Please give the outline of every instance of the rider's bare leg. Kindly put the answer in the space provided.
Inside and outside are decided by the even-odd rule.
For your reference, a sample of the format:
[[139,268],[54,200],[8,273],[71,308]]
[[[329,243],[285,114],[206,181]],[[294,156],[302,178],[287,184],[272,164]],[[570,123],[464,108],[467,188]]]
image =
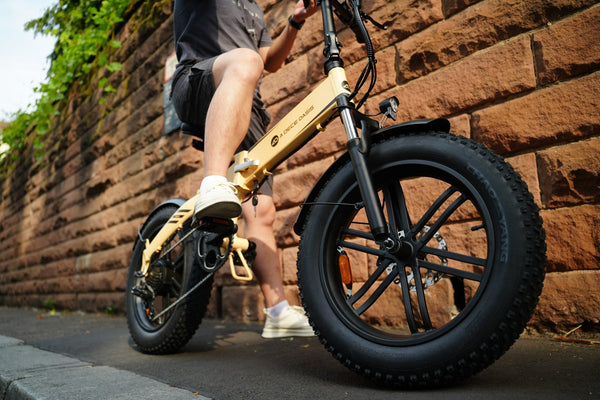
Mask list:
[[261,56],[255,51],[241,48],[232,50],[217,57],[213,65],[213,77],[216,89],[207,113],[205,129],[204,176],[216,175],[225,176],[233,155],[246,134],[249,126],[253,96],[254,91],[263,71],[264,66]]
[[270,308],[285,300],[283,284],[282,283],[282,272],[273,230],[273,223],[275,219],[276,209],[272,197],[265,195],[259,195],[259,199],[255,209],[251,202],[245,202],[242,206],[242,214],[245,224],[245,228],[244,237],[256,243],[256,257],[253,269],[259,282],[262,292],[265,298],[266,307]]
[[259,53],[248,49],[234,49],[217,57],[214,61],[212,71],[215,87],[215,91],[206,115],[204,146],[204,177],[199,192],[199,196],[194,208],[195,219],[200,219],[206,216],[226,218],[231,218],[239,216],[241,211],[241,204],[233,187],[229,185],[226,178],[227,170],[235,152],[247,133],[250,121],[254,91],[264,68],[263,61]]
[[294,336],[313,336],[314,333],[304,312],[300,307],[290,306],[285,300],[281,269],[273,229],[273,223],[275,219],[275,206],[271,197],[266,195],[260,195],[255,210],[251,202],[244,203],[242,207],[242,214],[246,224],[245,237],[255,242],[257,246],[257,254],[254,264],[254,269],[267,305],[265,325],[262,334],[263,338],[276,338]]

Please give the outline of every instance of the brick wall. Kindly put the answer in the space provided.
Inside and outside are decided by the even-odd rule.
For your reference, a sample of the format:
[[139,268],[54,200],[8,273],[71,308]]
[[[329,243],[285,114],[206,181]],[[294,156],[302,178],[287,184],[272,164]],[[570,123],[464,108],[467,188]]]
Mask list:
[[[391,26],[387,31],[372,31],[377,52],[379,80],[367,109],[373,112],[380,100],[395,94],[400,100],[399,120],[438,117],[450,118],[454,132],[477,139],[506,157],[523,176],[541,209],[547,234],[548,274],[540,303],[531,325],[539,329],[561,329],[580,324],[597,327],[600,322],[600,235],[596,228],[600,223],[600,9],[597,1],[535,0],[364,0],[365,8],[375,19]],[[111,307],[123,311],[126,270],[138,226],[155,205],[171,197],[186,197],[194,193],[201,179],[202,155],[189,147],[190,139],[178,133],[164,136],[162,85],[165,59],[173,51],[171,5],[169,1],[155,2],[150,14],[143,8],[118,33],[125,45],[113,56],[124,64],[122,73],[110,77],[118,91],[99,105],[100,92],[80,87],[74,90],[48,141],[49,147],[43,161],[21,163],[3,182],[0,209],[0,304],[40,306],[49,298],[60,308],[96,311]],[[291,301],[297,301],[295,266],[298,238],[291,230],[301,203],[317,178],[344,149],[344,135],[337,122],[276,170],[276,182],[285,182],[285,190],[275,190],[275,200],[279,210],[275,226],[284,280]],[[274,120],[285,113],[323,78],[319,17],[307,21],[284,68],[263,78],[262,91]],[[217,274],[209,315],[253,320],[262,318],[262,297],[255,281],[244,285],[233,280],[226,267]],[[339,32],[349,76],[353,82],[362,68],[364,53],[347,29]],[[281,29],[293,3],[287,1],[261,0],[273,33]],[[93,80],[97,82],[105,72],[99,71]]]

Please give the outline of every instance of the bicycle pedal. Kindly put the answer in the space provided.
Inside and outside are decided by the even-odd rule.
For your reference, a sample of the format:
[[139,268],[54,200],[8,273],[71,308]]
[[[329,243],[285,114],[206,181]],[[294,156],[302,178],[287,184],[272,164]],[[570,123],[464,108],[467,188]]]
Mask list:
[[236,233],[238,228],[237,224],[235,224],[233,220],[213,217],[205,217],[200,220],[198,225],[198,229],[203,231],[215,233],[223,235],[232,235]]

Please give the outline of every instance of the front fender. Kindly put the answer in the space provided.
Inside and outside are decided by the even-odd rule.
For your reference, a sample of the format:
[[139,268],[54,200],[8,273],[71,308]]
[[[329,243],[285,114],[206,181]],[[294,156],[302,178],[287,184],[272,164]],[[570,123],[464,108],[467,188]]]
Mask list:
[[[450,132],[450,123],[447,119],[439,118],[437,119],[428,119],[409,121],[383,128],[371,133],[371,141],[374,142],[386,138],[404,135],[412,133],[433,131],[440,132]],[[319,179],[311,191],[306,200],[294,225],[294,232],[298,235],[302,234],[311,205],[310,205],[333,174],[350,160],[349,154],[346,152],[332,164],[324,174]]]

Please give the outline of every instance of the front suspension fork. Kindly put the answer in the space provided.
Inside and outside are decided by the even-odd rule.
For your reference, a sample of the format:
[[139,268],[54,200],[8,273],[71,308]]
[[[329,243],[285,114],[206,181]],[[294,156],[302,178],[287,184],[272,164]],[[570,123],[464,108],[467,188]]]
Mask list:
[[341,116],[342,121],[346,129],[348,140],[347,147],[355,173],[356,178],[365,207],[366,212],[371,231],[375,238],[376,242],[384,244],[387,248],[394,245],[395,240],[389,233],[388,226],[384,217],[382,207],[372,181],[366,158],[369,150],[369,131],[371,127],[368,121],[361,119],[362,129],[362,137],[359,137],[356,127],[353,110],[346,98],[338,99],[338,104],[342,107]]

